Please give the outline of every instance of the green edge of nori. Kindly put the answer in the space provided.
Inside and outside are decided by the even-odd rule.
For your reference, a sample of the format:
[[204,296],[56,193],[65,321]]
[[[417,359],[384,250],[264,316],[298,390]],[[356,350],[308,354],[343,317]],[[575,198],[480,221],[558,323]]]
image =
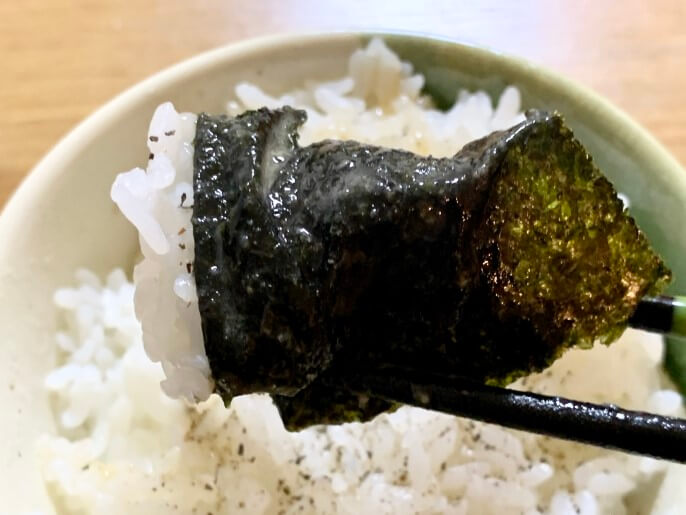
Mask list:
[[[207,353],[217,386],[227,402],[234,395],[256,391],[271,392],[289,429],[315,424],[367,419],[393,406],[368,395],[349,394],[343,387],[354,372],[372,373],[385,367],[467,377],[498,386],[545,367],[572,345],[589,346],[598,339],[607,344],[621,334],[640,297],[659,293],[671,275],[623,207],[611,184],[604,178],[559,116],[535,111],[519,126],[474,142],[450,159],[422,158],[409,153],[346,142],[327,141],[306,147],[297,147],[297,130],[305,114],[286,108],[275,112],[264,109],[234,118],[199,116],[196,136],[194,230],[196,242],[195,270]],[[263,167],[276,140],[282,166],[265,196],[263,192]]]
[[612,185],[597,169],[583,147],[563,123],[561,117],[554,117],[553,123],[540,125],[524,144],[513,145],[505,157],[489,203],[492,207],[486,231],[493,236],[481,239],[485,254],[499,264],[490,271],[501,315],[525,318],[551,339],[558,337],[565,340],[567,346],[590,347],[596,339],[606,344],[616,339],[624,329],[639,300],[645,295],[655,295],[664,290],[672,275],[627,212]]
[[[671,279],[671,273],[627,212],[612,185],[597,169],[583,147],[559,116],[553,123],[542,125],[523,143],[511,147],[501,165],[500,177],[491,193],[491,209],[487,230],[492,236],[482,238],[483,254],[491,256],[491,280],[500,316],[526,319],[550,342],[559,341],[558,351],[551,355],[550,364],[568,348],[575,346],[590,348],[596,340],[607,345],[617,339],[627,327],[627,322],[641,297],[660,293]],[[531,371],[515,370],[506,380],[491,378],[488,383],[501,386]]]

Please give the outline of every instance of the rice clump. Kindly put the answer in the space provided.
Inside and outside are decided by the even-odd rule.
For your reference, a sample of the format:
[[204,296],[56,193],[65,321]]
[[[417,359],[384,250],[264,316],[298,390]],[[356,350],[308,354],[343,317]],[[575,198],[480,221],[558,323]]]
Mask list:
[[[207,513],[476,514],[572,515],[650,513],[651,495],[668,466],[663,462],[594,448],[410,407],[380,416],[367,423],[315,428],[288,434],[268,395],[235,397],[229,408],[214,394],[202,341],[192,269],[193,253],[191,217],[194,114],[177,113],[169,102],[155,111],[147,138],[151,156],[146,169],[135,169],[119,176],[112,189],[113,198],[139,231],[143,261],[135,268],[133,285],[119,269],[102,280],[84,269],[76,273],[76,286],[55,292],[55,302],[64,320],[55,340],[62,354],[60,363],[45,379],[59,428],[58,435],[43,435],[37,446],[46,484],[60,512],[110,514]],[[239,84],[226,110],[231,114],[263,106],[276,107],[286,104],[306,109],[309,117],[300,137],[303,144],[325,138],[342,138],[403,148],[423,154],[452,155],[466,142],[523,120],[518,89],[507,87],[494,107],[485,92],[460,92],[454,106],[447,112],[436,111],[421,93],[423,78],[376,39],[350,57],[349,76],[329,83],[306,83],[302,89],[274,98],[252,84]],[[545,372],[519,380],[513,387],[673,415],[682,414],[681,397],[662,383],[660,339],[656,336],[629,330],[616,345],[569,352]],[[203,402],[188,405],[182,397]],[[667,474],[684,473],[674,466]]]

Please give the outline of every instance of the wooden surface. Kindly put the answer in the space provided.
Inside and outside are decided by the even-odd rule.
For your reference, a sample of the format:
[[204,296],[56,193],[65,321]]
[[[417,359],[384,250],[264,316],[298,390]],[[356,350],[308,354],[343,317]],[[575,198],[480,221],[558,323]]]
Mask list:
[[347,28],[384,28],[428,32],[487,46],[525,57],[563,73],[599,91],[632,115],[660,140],[686,165],[686,0],[595,0],[559,0],[481,2],[390,0],[385,1],[265,0],[238,1],[224,0],[18,0],[0,1],[0,45],[3,69],[0,73],[0,206],[29,170],[70,128],[115,94],[160,69],[203,50],[242,39],[277,32]]

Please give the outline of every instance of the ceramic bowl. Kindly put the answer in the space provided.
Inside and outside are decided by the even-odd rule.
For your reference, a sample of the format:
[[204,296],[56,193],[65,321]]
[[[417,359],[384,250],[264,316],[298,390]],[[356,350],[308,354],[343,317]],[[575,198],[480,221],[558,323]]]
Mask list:
[[[303,78],[330,79],[345,74],[349,55],[375,34],[338,33],[282,36],[244,42],[214,50],[178,64],[146,80],[115,98],[76,127],[36,166],[5,207],[0,219],[0,342],[0,405],[4,411],[0,428],[0,465],[7,479],[0,482],[0,498],[7,513],[19,513],[32,509],[52,510],[33,456],[33,444],[38,435],[55,427],[42,383],[45,373],[53,367],[55,350],[52,336],[57,322],[51,294],[57,287],[71,284],[76,267],[86,266],[101,274],[118,265],[131,270],[137,247],[137,237],[109,198],[110,186],[117,172],[146,164],[145,134],[154,107],[170,99],[180,111],[222,111],[237,81],[252,81],[273,94],[301,85]],[[449,105],[459,87],[482,88],[495,95],[507,84],[514,84],[522,90],[524,106],[560,110],[606,174],[630,200],[632,213],[676,274],[673,288],[686,292],[686,197],[686,174],[672,156],[628,116],[591,91],[563,77],[519,59],[454,42],[414,35],[382,34],[387,44],[426,77],[426,87],[440,105]]]

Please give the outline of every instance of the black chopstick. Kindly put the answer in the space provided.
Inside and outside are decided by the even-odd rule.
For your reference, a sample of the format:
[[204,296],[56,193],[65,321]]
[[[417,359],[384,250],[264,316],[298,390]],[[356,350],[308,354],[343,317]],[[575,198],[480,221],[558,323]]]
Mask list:
[[656,297],[646,297],[640,300],[634,313],[629,320],[629,326],[638,329],[665,334],[671,336],[686,337],[686,297],[682,296],[660,296]]
[[346,385],[349,390],[401,403],[414,405],[503,426],[626,452],[654,457],[686,464],[686,420],[627,410],[611,405],[602,405],[483,385],[458,377],[445,377],[425,376],[417,379],[415,372],[392,371],[356,376]]

